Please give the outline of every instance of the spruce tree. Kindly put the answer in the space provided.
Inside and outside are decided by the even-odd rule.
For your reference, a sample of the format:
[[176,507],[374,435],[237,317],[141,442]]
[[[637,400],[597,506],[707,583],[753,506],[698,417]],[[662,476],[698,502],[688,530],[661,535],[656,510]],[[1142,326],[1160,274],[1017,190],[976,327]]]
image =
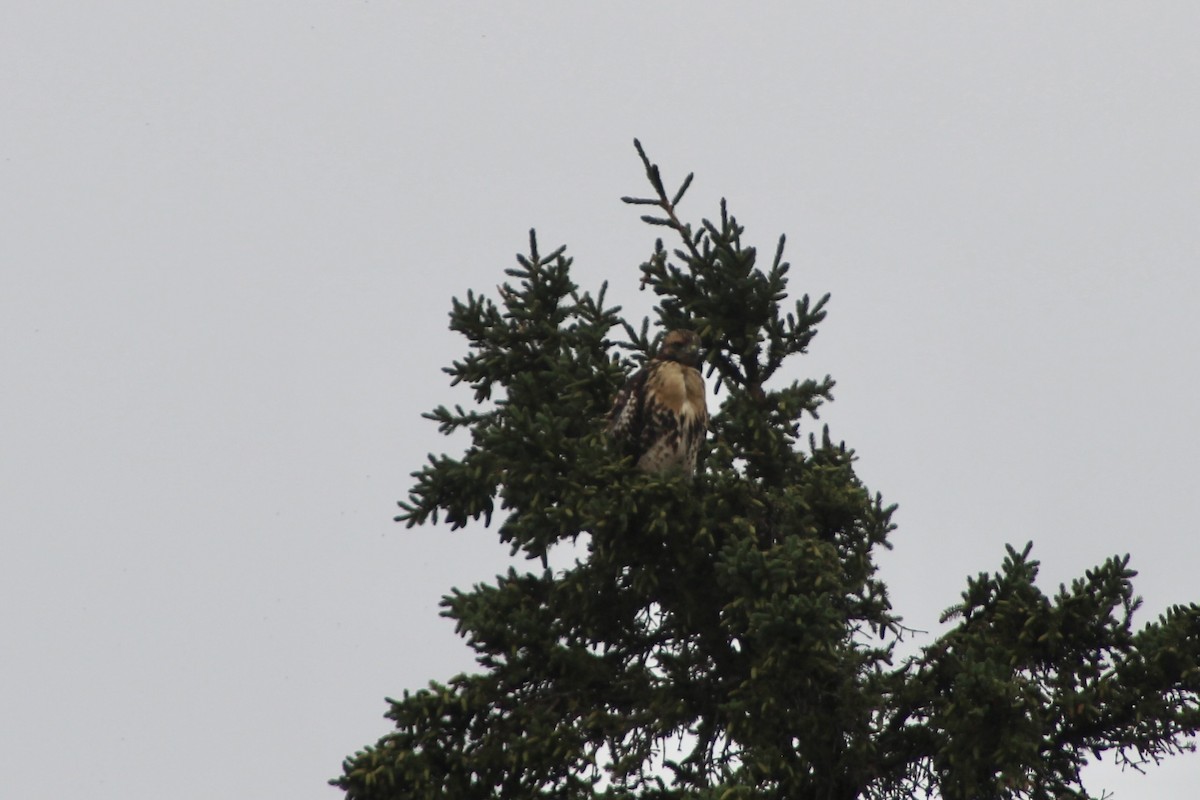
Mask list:
[[[445,433],[468,430],[471,444],[461,457],[430,456],[397,519],[408,524],[493,525],[522,568],[443,598],[444,612],[477,655],[479,669],[388,701],[396,730],[348,759],[335,783],[353,800],[417,798],[651,798],[837,800],[860,798],[1087,798],[1079,769],[1100,754],[1135,764],[1184,750],[1200,725],[1200,607],[1176,607],[1135,632],[1130,559],[1115,556],[1049,597],[1038,588],[1030,547],[1008,549],[999,571],[969,579],[960,601],[945,613],[952,627],[907,659],[893,656],[905,630],[876,571],[875,552],[889,545],[893,508],[856,478],[853,452],[816,421],[835,384],[830,378],[783,381],[782,366],[807,352],[829,297],[785,304],[789,271],[782,237],[769,262],[763,261],[723,202],[716,220],[685,224],[676,212],[692,177],[671,193],[639,144],[651,195],[623,199],[652,211],[641,219],[672,237],[671,250],[660,239],[641,269],[641,283],[657,294],[654,325],[631,326],[604,298],[575,286],[563,247],[542,255],[534,236],[494,298],[470,293],[452,305],[451,328],[467,338],[467,353],[445,370],[475,393],[471,409],[439,407],[427,415]],[[643,474],[605,440],[604,418],[623,379],[655,349],[652,332],[692,328],[703,340],[712,419],[698,476]],[[565,570],[545,568],[547,553],[566,541],[579,543],[579,557]]]

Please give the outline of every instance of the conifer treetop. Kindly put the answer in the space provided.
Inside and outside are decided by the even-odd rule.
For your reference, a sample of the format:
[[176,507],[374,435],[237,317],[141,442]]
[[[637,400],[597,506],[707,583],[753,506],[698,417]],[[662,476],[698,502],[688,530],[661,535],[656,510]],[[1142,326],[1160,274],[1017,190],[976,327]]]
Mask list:
[[[893,610],[873,557],[891,544],[893,507],[865,488],[854,472],[855,453],[818,424],[819,407],[833,398],[831,377],[797,379],[829,297],[790,303],[783,236],[765,268],[723,200],[716,222],[685,223],[679,209],[693,175],[668,194],[660,169],[634,141],[652,192],[624,202],[654,208],[642,221],[669,230],[678,243],[669,251],[660,238],[641,268],[641,285],[656,292],[656,330],[693,329],[702,338],[705,371],[718,399],[697,479],[636,471],[604,436],[605,416],[624,378],[655,350],[649,319],[636,327],[605,302],[606,285],[592,295],[573,283],[564,247],[542,255],[535,234],[493,297],[470,292],[452,305],[449,326],[467,339],[467,352],[444,371],[472,391],[473,405],[440,406],[426,415],[446,434],[464,430],[470,441],[461,456],[430,455],[396,518],[406,524],[490,525],[525,566],[443,598],[443,613],[475,652],[478,669],[389,700],[395,730],[347,759],[335,783],[352,800],[415,798],[524,798],[852,800],[858,798],[1087,798],[1079,770],[1091,759],[1106,756],[1136,765],[1182,751],[1200,726],[1200,607],[1180,605],[1136,632],[1129,556],[1114,557],[1051,597],[1040,592],[1030,548],[1009,548],[999,572],[974,577],[944,620],[950,626],[909,659],[895,658],[896,643],[909,632]],[[547,555],[567,541],[578,555],[566,569],[547,569]]]

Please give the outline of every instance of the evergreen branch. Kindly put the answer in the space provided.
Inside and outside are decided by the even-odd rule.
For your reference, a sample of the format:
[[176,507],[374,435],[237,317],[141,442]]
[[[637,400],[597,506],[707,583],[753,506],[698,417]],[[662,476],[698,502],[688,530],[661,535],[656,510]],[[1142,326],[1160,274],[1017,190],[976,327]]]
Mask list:
[[692,183],[694,174],[690,172],[672,198],[668,198],[663,184],[659,167],[650,161],[639,140],[635,138],[634,145],[645,169],[647,177],[658,198],[651,200],[639,199],[623,196],[622,200],[627,203],[657,205],[666,214],[665,218],[647,215],[640,218],[649,224],[670,227],[680,235],[692,258],[699,260],[701,256],[692,237],[691,228],[680,221],[676,213],[676,206]]
[[670,201],[670,204],[672,208],[677,206],[691,184],[694,177],[694,173],[689,173],[684,180],[680,187]]

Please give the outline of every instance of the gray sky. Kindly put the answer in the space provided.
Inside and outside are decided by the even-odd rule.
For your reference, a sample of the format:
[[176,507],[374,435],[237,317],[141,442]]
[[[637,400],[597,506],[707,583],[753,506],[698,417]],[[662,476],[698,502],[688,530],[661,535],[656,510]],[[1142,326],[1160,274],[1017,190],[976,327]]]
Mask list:
[[[833,294],[830,316],[795,376],[832,374],[840,382],[825,421],[860,454],[859,475],[900,507],[894,550],[881,558],[895,605],[911,626],[931,631],[973,573],[998,568],[1005,544],[1034,540],[1047,592],[1113,553],[1133,552],[1146,621],[1172,603],[1196,601],[1197,364],[1200,233],[1200,12],[1194,4],[842,4],[562,3],[291,3],[8,3],[0,27],[0,431],[0,627],[0,783],[11,798],[334,798],[341,757],[388,731],[383,698],[470,667],[469,653],[436,612],[439,596],[505,569],[507,556],[486,531],[406,530],[390,521],[425,453],[446,446],[418,413],[442,402],[466,401],[438,370],[463,349],[446,327],[450,296],[495,286],[534,225],[546,250],[566,242],[585,289],[609,279],[612,298],[637,317],[650,308],[635,271],[655,237],[617,197],[645,190],[631,140],[638,135],[672,182],[697,172],[685,213],[712,217],[722,194],[764,249],[787,232],[796,293]],[[1192,798],[1200,781],[1200,756],[1186,755],[1144,777],[1098,769],[1093,785],[1123,797]]]

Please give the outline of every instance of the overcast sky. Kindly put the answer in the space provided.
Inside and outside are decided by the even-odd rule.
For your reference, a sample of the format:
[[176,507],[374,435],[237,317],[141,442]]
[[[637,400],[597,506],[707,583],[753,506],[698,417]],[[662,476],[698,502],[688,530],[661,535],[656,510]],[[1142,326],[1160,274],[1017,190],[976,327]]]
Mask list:
[[[467,399],[439,372],[464,346],[446,327],[451,296],[493,288],[536,226],[545,250],[566,243],[584,289],[610,281],[610,298],[638,317],[651,307],[636,278],[655,236],[618,197],[646,191],[631,139],[638,135],[671,183],[697,172],[684,215],[713,217],[722,195],[762,248],[788,233],[795,293],[833,294],[829,318],[793,377],[834,375],[837,401],[822,418],[860,454],[859,475],[901,510],[882,574],[909,626],[936,633],[938,612],[956,601],[968,575],[999,567],[1006,544],[1034,540],[1047,593],[1114,553],[1132,552],[1146,622],[1172,603],[1197,601],[1195,511],[1200,462],[1197,300],[1200,296],[1200,7],[1193,4],[414,3],[410,2],[9,2],[0,16],[0,631],[0,794],[25,800],[236,797],[336,800],[341,757],[387,733],[384,698],[471,667],[470,656],[436,606],[447,589],[489,579],[509,562],[490,531],[406,530],[390,520],[426,453],[446,446],[420,411]],[[1143,777],[1099,769],[1091,786],[1127,798],[1194,798],[1200,755],[1185,755]]]

